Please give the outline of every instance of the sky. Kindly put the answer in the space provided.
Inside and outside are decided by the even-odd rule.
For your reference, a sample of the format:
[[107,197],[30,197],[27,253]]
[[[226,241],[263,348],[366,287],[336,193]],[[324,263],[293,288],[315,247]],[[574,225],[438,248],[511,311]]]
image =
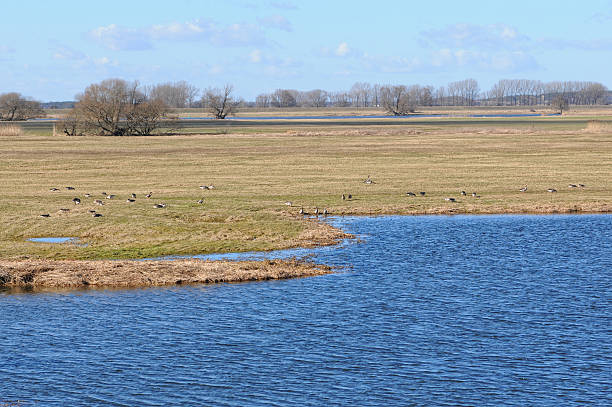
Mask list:
[[90,84],[110,78],[136,80],[145,85],[184,80],[202,89],[233,84],[237,95],[251,101],[259,94],[282,88],[305,90],[320,88],[330,91],[348,90],[355,82],[441,86],[453,81],[475,78],[484,91],[500,79],[570,80],[597,81],[612,89],[612,0],[572,2],[523,0],[507,1],[429,1],[259,0],[170,0],[41,1],[22,0],[3,3],[0,12],[0,93],[18,92],[41,101],[72,100]]

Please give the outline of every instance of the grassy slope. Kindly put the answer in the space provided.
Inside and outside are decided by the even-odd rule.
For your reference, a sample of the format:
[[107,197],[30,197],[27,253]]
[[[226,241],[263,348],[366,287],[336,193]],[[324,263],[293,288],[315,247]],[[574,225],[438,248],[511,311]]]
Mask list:
[[[276,249],[306,244],[318,236],[320,242],[329,242],[334,232],[315,222],[305,222],[297,214],[298,209],[328,208],[333,214],[430,213],[473,213],[599,211],[611,210],[612,132],[584,132],[584,122],[568,120],[566,124],[555,121],[519,119],[493,122],[461,120],[441,126],[428,122],[414,125],[341,127],[325,126],[302,128],[247,129],[232,128],[229,134],[137,138],[87,137],[80,138],[54,137],[36,131],[25,136],[0,138],[0,258],[98,259],[105,258],[138,258],[177,254]],[[25,238],[41,236],[79,236],[86,247],[28,243]],[[102,191],[118,195],[102,207],[92,205],[93,199],[100,199]],[[406,198],[405,191],[427,191],[426,198]],[[477,192],[482,198],[460,197],[460,191]],[[105,217],[93,219],[86,210],[95,208]],[[568,183],[585,183],[587,189],[567,189]],[[128,205],[126,199],[132,191],[138,195],[137,202]],[[361,181],[370,173],[377,184],[366,185]],[[213,191],[200,191],[199,184],[215,184]],[[355,195],[353,201],[341,201],[342,193]],[[443,201],[446,196],[454,196],[460,201],[454,204]],[[77,195],[84,203],[76,207],[70,200]],[[168,203],[167,209],[152,208],[156,202]],[[530,190],[524,195],[517,190],[526,183]],[[550,186],[560,190],[556,195],[544,191]],[[283,204],[287,199],[295,203],[292,209]],[[49,192],[50,187],[62,187],[61,192]],[[77,191],[65,191],[64,186],[75,186]],[[142,196],[153,190],[152,201]],[[59,208],[70,208],[70,213],[59,213]],[[52,214],[47,220],[38,216],[42,213]],[[204,206],[195,202],[204,196]],[[94,194],[86,200],[83,193]]]

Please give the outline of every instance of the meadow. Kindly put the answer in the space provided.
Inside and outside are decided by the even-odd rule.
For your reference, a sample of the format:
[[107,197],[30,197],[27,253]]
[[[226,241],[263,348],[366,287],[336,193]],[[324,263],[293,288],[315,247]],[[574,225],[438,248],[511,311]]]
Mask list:
[[[317,121],[231,122],[193,123],[179,135],[142,137],[70,137],[52,134],[48,123],[25,123],[23,134],[0,136],[0,258],[4,260],[85,260],[153,258],[161,256],[278,249],[334,243],[346,235],[314,217],[300,215],[300,209],[311,214],[326,209],[332,215],[537,213],[587,213],[612,211],[612,128],[605,110],[592,114],[558,117],[495,119],[437,119]],[[66,236],[79,238],[78,244],[45,244],[29,242],[28,237]],[[214,185],[214,189],[199,189],[203,185]],[[135,202],[127,202],[133,192],[136,196]],[[81,204],[74,204],[72,198],[80,198]],[[91,209],[103,216],[92,217]],[[372,184],[363,183],[370,175]],[[570,189],[569,184],[585,185]]]

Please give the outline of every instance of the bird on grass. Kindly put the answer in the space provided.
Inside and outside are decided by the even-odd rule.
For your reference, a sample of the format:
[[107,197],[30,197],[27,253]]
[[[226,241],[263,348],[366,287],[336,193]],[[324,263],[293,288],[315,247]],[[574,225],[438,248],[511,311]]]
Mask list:
[[557,191],[557,190],[553,188],[549,188],[548,190],[547,188],[547,192],[552,193],[556,193]]
[[466,192],[465,191],[461,191],[461,195],[464,196],[466,196]]
[[131,196],[132,199],[136,199],[136,194],[134,193],[132,193]]
[[40,217],[47,218],[51,217],[50,216],[50,214],[41,214]]
[[420,192],[419,193],[420,196],[425,196],[426,194],[427,193],[422,191]]
[[366,184],[371,184],[375,183],[371,178],[369,174],[367,178],[367,180],[366,178],[363,182]]
[[115,197],[115,195],[111,194],[110,194],[106,196],[106,199],[114,199]]
[[416,194],[412,192],[407,192],[406,195],[409,196],[416,196]]
[[71,210],[67,208],[60,208],[61,209],[58,211],[62,212],[68,212]]
[[568,188],[576,188],[579,187],[575,184],[570,184],[569,183]]
[[89,208],[88,212],[93,214],[96,213],[96,210],[90,209]]
[[128,198],[126,202],[131,203],[135,202],[135,199],[129,198]]
[[287,206],[291,207],[292,206],[292,202],[290,201],[286,201],[284,204]]
[[352,199],[352,195],[350,193],[348,196],[349,201],[350,200]]
[[84,198],[90,198],[91,196],[91,194],[87,193],[83,195],[86,197]]
[[585,188],[585,185],[583,184],[579,184],[577,185],[581,188]]
[[94,202],[95,204],[100,206],[104,205],[104,202],[101,200],[95,200]]
[[343,201],[347,199],[346,198],[345,194],[342,194],[341,198]]
[[526,192],[528,189],[526,184],[524,187],[519,190],[521,192]]
[[66,190],[75,190],[75,188],[70,186],[66,186],[66,188],[65,186]]
[[155,204],[154,207],[157,208],[165,208],[166,206],[166,204],[164,203],[157,203],[159,204]]
[[152,192],[150,192],[144,196],[147,197],[145,198],[150,199],[152,196]]
[[99,217],[103,217],[103,215],[99,213],[94,213],[93,212],[92,217],[97,217],[95,218]]
[[72,202],[76,205],[80,204],[81,202],[82,201],[78,198],[76,197],[72,199]]
[[61,190],[60,189],[55,187],[51,188],[50,187],[50,191],[56,192]]
[[452,197],[448,197],[444,199],[446,200],[444,201],[455,202],[456,202],[456,199]]
[[196,202],[199,204],[203,204],[204,200],[202,199],[201,199]]

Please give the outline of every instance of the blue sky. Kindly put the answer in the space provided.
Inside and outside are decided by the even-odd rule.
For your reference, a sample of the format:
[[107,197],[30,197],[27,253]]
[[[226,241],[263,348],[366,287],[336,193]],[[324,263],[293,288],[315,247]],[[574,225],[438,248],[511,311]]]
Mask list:
[[89,84],[113,77],[139,81],[144,84],[185,80],[200,88],[233,83],[238,95],[248,99],[278,88],[342,90],[359,81],[375,83],[439,85],[468,78],[476,78],[484,90],[501,78],[523,78],[544,80],[593,80],[612,88],[612,1],[565,2],[555,1],[355,1],[236,0],[214,1],[181,0],[165,1],[32,1],[23,1],[2,3],[0,33],[0,93],[16,91],[43,101],[70,100]]

